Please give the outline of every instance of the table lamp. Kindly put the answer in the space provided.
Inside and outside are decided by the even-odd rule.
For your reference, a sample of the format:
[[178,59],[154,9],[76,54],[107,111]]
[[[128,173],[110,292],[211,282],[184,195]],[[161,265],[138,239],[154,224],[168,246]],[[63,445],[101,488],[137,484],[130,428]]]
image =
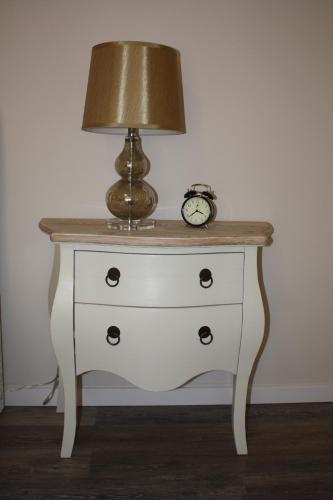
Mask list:
[[183,98],[180,59],[179,51],[168,46],[152,43],[131,41],[119,42],[105,42],[93,47],[90,68],[82,129],[91,132],[117,134],[126,134],[124,148],[115,161],[115,168],[121,179],[110,187],[106,195],[106,203],[109,210],[116,218],[109,221],[109,228],[131,230],[154,227],[154,221],[147,219],[156,208],[158,197],[153,187],[143,180],[150,170],[150,163],[142,148],[140,135],[171,134],[186,133]]

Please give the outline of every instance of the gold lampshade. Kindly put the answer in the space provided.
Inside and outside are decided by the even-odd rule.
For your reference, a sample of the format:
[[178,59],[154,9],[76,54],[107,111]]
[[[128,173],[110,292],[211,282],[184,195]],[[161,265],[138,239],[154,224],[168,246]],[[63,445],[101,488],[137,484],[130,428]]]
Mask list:
[[87,131],[105,133],[123,134],[125,129],[140,129],[140,134],[177,134],[186,133],[180,60],[180,54],[178,50],[170,47],[153,43],[152,42],[108,42],[93,46],[82,129]]

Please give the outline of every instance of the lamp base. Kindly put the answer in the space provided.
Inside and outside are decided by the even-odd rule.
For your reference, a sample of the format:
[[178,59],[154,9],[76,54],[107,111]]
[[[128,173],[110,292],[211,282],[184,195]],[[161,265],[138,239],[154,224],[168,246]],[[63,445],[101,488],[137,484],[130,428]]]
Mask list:
[[146,230],[153,229],[155,226],[155,220],[151,219],[137,220],[123,220],[114,218],[116,219],[109,219],[107,222],[107,228],[111,230],[123,230],[127,231]]
[[[157,204],[158,197],[156,191],[143,178],[148,174],[150,167],[150,163],[143,151],[138,129],[129,128],[125,141],[125,145],[123,150],[116,160],[115,164],[117,173],[121,176],[121,179],[111,186],[106,195],[106,200],[107,206],[112,215],[118,219],[117,228],[127,230],[139,228],[143,225],[143,221],[152,214]],[[151,223],[145,224],[144,228],[153,227]]]

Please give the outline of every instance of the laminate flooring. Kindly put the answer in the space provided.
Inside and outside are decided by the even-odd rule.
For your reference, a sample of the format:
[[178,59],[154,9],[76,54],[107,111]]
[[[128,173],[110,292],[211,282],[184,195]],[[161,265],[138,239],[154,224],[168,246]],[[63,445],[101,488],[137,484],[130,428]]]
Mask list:
[[333,500],[333,403],[305,404],[253,405],[249,408],[247,421],[249,456],[239,456],[235,454],[232,432],[230,406],[124,407],[87,407],[80,409],[80,421],[72,459],[59,459],[63,414],[56,414],[54,407],[7,407],[0,416],[0,500],[230,500],[290,499],[297,500]]

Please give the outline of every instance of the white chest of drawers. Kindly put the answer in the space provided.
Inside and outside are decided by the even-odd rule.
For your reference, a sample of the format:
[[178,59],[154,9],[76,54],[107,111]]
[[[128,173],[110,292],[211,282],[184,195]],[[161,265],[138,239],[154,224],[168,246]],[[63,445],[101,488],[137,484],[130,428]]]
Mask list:
[[64,432],[61,457],[71,457],[76,427],[76,380],[78,375],[93,370],[106,370],[123,377],[139,387],[150,390],[161,391],[175,389],[197,375],[214,370],[225,370],[234,374],[233,425],[237,454],[247,454],[245,424],[246,397],[249,377],[263,339],[264,329],[264,312],[260,285],[258,279],[258,249],[271,243],[272,226],[267,223],[216,222],[207,229],[200,230],[189,228],[179,221],[159,221],[155,229],[135,232],[109,231],[104,220],[43,219],[39,226],[57,243],[52,290],[51,335],[64,386],[65,404]]

